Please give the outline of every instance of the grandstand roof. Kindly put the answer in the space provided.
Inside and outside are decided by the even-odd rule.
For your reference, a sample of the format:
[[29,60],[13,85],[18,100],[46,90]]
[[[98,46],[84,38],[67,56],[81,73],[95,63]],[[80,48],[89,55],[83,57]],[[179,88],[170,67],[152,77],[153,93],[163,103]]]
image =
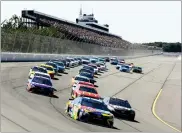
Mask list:
[[[33,10],[22,10],[22,17],[26,17],[30,19],[34,19],[36,22],[37,18],[36,18],[38,14],[39,18],[40,16],[44,16],[48,18],[57,20],[65,23],[77,26],[91,30],[107,34],[108,35],[115,36],[121,38],[120,36],[107,32],[97,29],[89,27],[90,26],[82,25],[78,24],[74,22],[62,19],[54,16],[43,13]],[[31,15],[33,15],[31,18],[29,13],[31,13]]]

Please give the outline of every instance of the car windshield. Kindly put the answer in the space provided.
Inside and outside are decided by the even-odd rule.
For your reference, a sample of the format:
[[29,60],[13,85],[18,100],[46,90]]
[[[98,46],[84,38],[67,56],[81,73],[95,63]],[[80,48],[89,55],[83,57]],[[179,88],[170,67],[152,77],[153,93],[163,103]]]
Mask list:
[[45,67],[47,70],[52,71],[53,71],[53,68],[49,67]]
[[90,81],[86,78],[80,77],[76,77],[75,80],[87,82],[88,82]]
[[130,67],[128,66],[123,66],[123,67],[128,69]]
[[80,73],[81,76],[86,76],[84,77],[92,78],[92,75],[88,73]]
[[109,103],[109,104],[121,106],[128,108],[131,108],[130,103],[129,105],[128,101],[123,100],[115,98],[110,98]]
[[91,66],[96,69],[98,68],[96,66]]
[[46,73],[48,72],[44,69],[39,67],[35,67],[31,70],[36,71]]
[[109,111],[106,105],[105,104],[94,100],[89,100],[91,99],[87,100],[89,99],[83,99],[81,103],[82,106],[85,106],[93,108],[102,110],[107,111]]
[[42,74],[38,73],[35,73],[35,76],[39,76],[47,78],[51,78],[47,75]]
[[84,66],[83,68],[88,69],[94,71],[94,68],[88,66]]
[[81,91],[90,92],[91,93],[98,94],[96,90],[94,88],[84,87],[86,86],[82,86],[78,89]]
[[64,66],[65,65],[61,62],[54,62],[60,66]]
[[44,84],[50,86],[52,86],[52,84],[50,80],[48,79],[43,78],[39,77],[34,77],[36,78],[33,78],[32,82],[39,83],[40,84]]
[[51,63],[46,63],[46,64],[54,67],[55,69],[57,66],[55,64]]
[[89,60],[89,58],[81,58],[85,60]]

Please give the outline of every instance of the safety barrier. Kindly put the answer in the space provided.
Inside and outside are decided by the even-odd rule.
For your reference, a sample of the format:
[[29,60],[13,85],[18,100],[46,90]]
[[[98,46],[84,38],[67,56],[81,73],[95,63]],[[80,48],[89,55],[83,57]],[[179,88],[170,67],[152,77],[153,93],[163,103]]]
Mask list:
[[[11,52],[13,53],[9,52],[2,52],[1,55],[1,62],[34,62],[47,61],[53,59],[62,59],[68,57],[91,57],[95,56],[100,57],[104,57],[106,56],[100,55],[78,55],[62,54],[45,54],[29,53],[17,53]],[[150,56],[162,54],[163,53],[157,53],[153,54],[134,56],[114,56],[116,57],[125,59],[138,58]],[[109,56],[105,55],[108,57],[112,57],[113,56]]]

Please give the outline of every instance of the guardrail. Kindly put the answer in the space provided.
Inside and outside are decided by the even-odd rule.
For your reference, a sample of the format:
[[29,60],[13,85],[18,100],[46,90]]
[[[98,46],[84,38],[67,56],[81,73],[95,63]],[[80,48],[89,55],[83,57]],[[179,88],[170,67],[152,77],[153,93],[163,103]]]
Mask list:
[[[53,59],[62,59],[68,57],[91,57],[95,56],[100,57],[112,57],[114,56],[109,56],[105,55],[106,56],[100,55],[78,55],[62,54],[45,54],[29,53],[22,53],[6,52],[2,52],[1,55],[1,62],[36,62],[47,61]],[[116,57],[125,59],[138,58],[150,56],[163,54],[161,53],[155,53],[153,54],[146,55],[132,56],[115,56]]]

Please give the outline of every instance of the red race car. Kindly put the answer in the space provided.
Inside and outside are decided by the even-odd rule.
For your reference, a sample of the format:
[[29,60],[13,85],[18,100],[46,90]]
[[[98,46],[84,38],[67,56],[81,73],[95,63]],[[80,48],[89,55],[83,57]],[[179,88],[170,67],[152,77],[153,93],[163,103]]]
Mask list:
[[81,84],[84,85],[90,86],[94,87],[94,84],[90,83],[91,82],[78,81],[75,85]]
[[77,98],[75,97],[83,96],[92,98],[99,99],[101,98],[99,94],[98,93],[96,88],[92,86],[81,84],[75,84],[73,87],[71,94],[72,98]]

